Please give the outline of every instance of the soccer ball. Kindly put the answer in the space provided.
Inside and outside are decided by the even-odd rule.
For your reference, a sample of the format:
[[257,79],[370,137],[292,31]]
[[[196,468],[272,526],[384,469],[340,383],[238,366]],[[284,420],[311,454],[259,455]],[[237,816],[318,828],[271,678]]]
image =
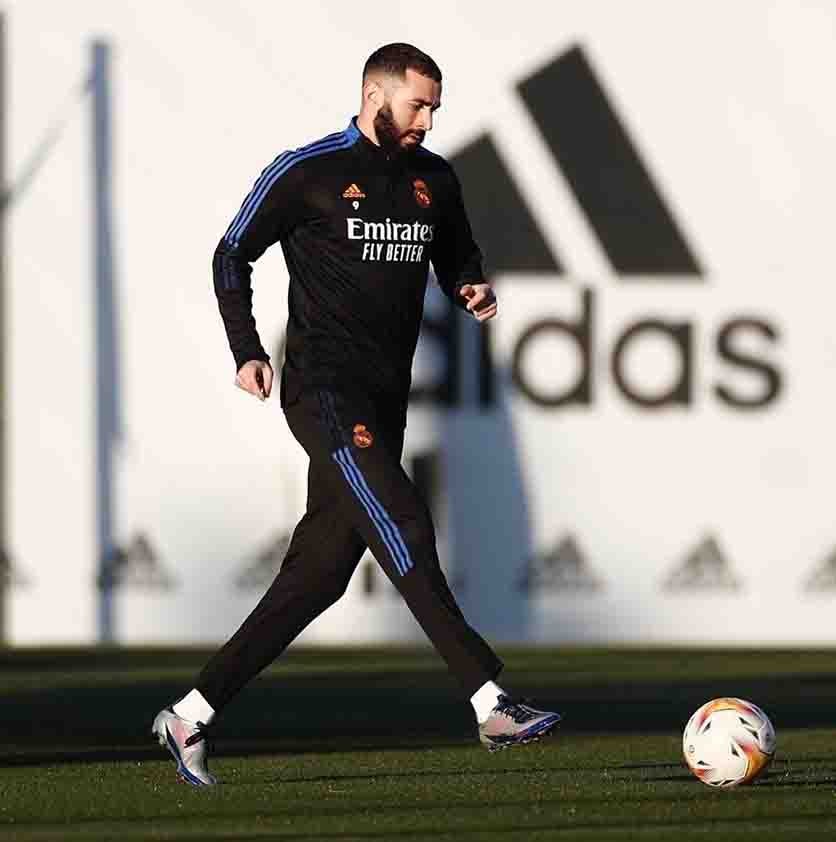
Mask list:
[[767,715],[756,705],[738,698],[718,698],[703,705],[692,715],[685,728],[683,738],[683,750],[686,763],[695,776],[705,784],[716,787],[732,787],[751,782],[765,771],[773,759],[776,743],[775,731]]

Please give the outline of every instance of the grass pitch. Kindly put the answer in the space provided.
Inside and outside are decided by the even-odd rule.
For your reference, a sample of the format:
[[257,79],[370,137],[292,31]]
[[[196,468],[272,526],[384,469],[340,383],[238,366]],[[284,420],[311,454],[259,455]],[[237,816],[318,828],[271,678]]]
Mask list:
[[[209,652],[195,650],[106,650],[0,651],[0,840],[53,840],[330,839],[341,840],[708,840],[836,839],[836,652],[504,649],[503,685],[566,713],[566,723],[547,741],[491,755],[476,743],[471,710],[432,651],[407,649],[293,650],[235,700],[216,729],[212,769],[224,783],[213,789],[194,789],[177,783],[167,754],[150,742],[150,721],[158,709],[189,686]],[[747,697],[766,709],[778,730],[778,757],[768,778],[753,787],[714,791],[696,781],[680,763],[680,734],[687,717],[705,700],[722,694]]]

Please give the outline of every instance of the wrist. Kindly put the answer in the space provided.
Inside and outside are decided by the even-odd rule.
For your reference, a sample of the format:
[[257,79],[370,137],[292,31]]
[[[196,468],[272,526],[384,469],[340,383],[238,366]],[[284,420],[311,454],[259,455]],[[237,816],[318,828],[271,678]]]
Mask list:
[[256,361],[265,362],[270,366],[270,356],[262,349],[258,351],[247,351],[234,353],[236,372],[241,370],[248,362]]

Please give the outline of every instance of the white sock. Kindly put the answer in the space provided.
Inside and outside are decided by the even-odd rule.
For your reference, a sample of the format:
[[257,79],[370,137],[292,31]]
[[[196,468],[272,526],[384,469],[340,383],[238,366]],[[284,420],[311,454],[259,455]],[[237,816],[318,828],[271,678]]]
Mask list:
[[194,689],[174,705],[172,709],[177,716],[194,723],[200,722],[208,726],[215,716],[215,711],[198,690]]
[[507,695],[504,690],[492,681],[488,681],[472,696],[470,700],[475,712],[478,723],[484,723],[489,717],[491,712],[498,702],[500,695]]

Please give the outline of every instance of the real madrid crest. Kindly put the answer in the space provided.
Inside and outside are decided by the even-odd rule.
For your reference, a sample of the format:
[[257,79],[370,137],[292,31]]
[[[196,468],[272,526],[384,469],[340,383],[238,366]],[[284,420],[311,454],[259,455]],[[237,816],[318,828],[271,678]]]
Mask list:
[[432,202],[432,198],[427,185],[426,182],[420,179],[415,179],[413,182],[414,196],[417,202],[420,206],[425,208],[430,206]]
[[374,438],[371,432],[362,424],[355,424],[353,428],[353,443],[359,448],[367,448],[372,445]]

